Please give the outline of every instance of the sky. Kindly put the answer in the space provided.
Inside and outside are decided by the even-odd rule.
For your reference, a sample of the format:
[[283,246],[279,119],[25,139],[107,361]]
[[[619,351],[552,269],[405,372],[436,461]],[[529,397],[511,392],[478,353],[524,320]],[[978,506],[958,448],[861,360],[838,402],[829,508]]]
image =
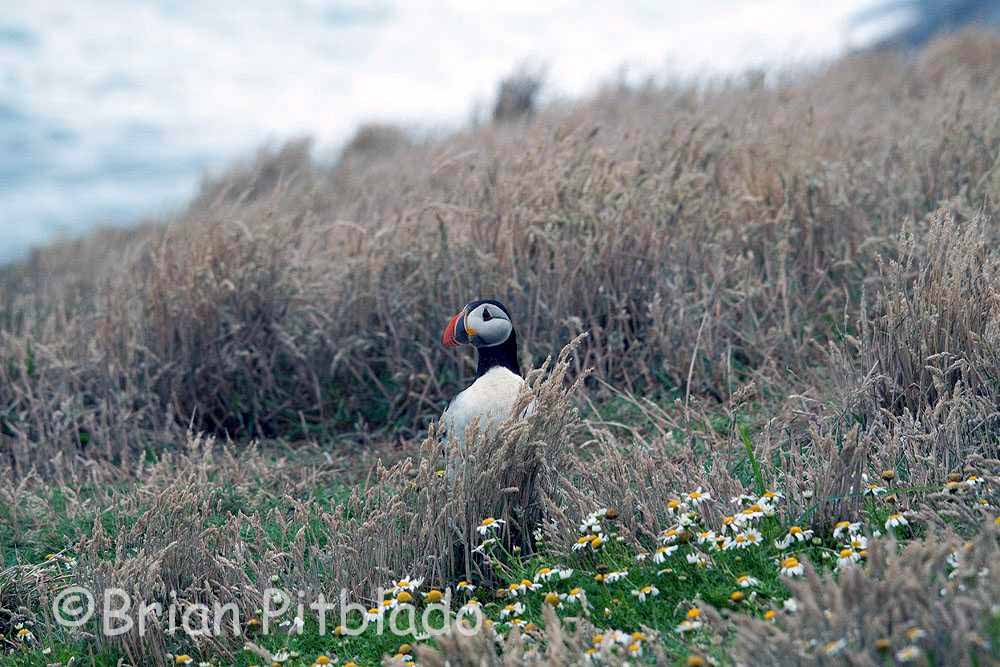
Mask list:
[[205,171],[218,171],[264,144],[304,135],[315,136],[321,154],[330,155],[364,121],[385,121],[413,128],[445,129],[466,123],[475,105],[488,109],[497,81],[523,61],[545,66],[549,97],[584,96],[624,70],[633,78],[737,74],[752,67],[774,67],[829,59],[867,37],[847,30],[847,18],[871,4],[870,0],[807,2],[803,0],[734,0],[605,2],[556,0],[549,2],[409,1],[335,2],[327,0],[103,0],[87,2],[34,0],[8,3],[0,15],[0,261],[21,255],[27,247],[61,236],[78,234],[97,224],[126,224],[143,216],[167,216],[191,196]]

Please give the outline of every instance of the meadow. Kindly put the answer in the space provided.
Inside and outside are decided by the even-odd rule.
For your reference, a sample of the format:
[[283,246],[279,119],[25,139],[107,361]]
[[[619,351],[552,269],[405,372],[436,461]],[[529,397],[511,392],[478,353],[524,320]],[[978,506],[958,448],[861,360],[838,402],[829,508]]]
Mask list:
[[[286,665],[457,664],[986,665],[1000,662],[1000,195],[1000,36],[973,30],[939,39],[918,54],[860,53],[812,70],[689,84],[608,85],[591,99],[558,102],[532,115],[423,139],[380,124],[361,128],[333,166],[315,161],[308,140],[262,149],[255,158],[206,180],[196,198],[176,216],[49,246],[0,271],[0,650],[9,665]],[[497,297],[510,307],[535,412],[476,439],[460,474],[451,480],[436,419],[474,373],[474,357],[442,349],[439,336],[450,315],[474,297]],[[109,637],[96,617],[73,628],[56,622],[61,593],[82,586],[100,602],[110,590],[184,612],[230,604],[240,632],[189,634],[134,606],[124,613],[133,627]],[[362,605],[342,623],[293,606],[275,619],[272,588]],[[431,611],[407,633],[349,631],[363,622]],[[476,617],[486,620],[471,637],[459,630]]]

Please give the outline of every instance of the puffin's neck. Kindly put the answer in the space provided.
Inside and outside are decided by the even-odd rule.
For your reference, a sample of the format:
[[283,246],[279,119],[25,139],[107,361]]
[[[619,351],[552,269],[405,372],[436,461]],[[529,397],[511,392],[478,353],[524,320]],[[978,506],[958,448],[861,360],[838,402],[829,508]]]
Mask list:
[[477,348],[478,360],[476,378],[481,377],[493,368],[498,367],[506,368],[515,374],[521,376],[518,360],[516,332],[512,329],[510,335],[505,342],[495,346]]

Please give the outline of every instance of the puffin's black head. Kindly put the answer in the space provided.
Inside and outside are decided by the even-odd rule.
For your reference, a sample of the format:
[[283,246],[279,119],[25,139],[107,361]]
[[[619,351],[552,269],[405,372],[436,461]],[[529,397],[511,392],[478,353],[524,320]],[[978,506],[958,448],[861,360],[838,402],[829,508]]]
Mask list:
[[484,299],[471,302],[464,307],[462,311],[453,317],[448,324],[442,336],[442,343],[447,347],[455,347],[466,344],[479,348],[496,346],[502,344],[511,336],[513,329],[509,313],[504,305],[498,301],[490,299]]
[[520,374],[517,358],[517,350],[516,335],[507,309],[501,302],[491,299],[481,299],[469,303],[458,314],[451,318],[442,335],[442,344],[450,348],[471,344],[479,353],[477,376],[481,376],[491,368],[498,366],[506,367],[516,374]]

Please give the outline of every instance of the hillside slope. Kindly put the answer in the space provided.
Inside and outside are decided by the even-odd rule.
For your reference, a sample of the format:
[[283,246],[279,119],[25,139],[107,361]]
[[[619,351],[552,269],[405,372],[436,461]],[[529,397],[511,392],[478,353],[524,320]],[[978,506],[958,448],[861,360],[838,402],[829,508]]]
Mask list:
[[993,216],[1000,192],[999,40],[989,32],[939,40],[913,61],[886,54],[854,57],[764,86],[756,78],[703,88],[608,89],[594,99],[543,112],[527,123],[485,127],[415,144],[393,128],[366,127],[333,168],[315,164],[306,141],[262,151],[254,161],[208,183],[180,217],[37,251],[28,263],[4,271],[0,295],[0,418],[7,449],[24,466],[62,450],[117,461],[174,440],[190,427],[231,437],[315,438],[387,428],[411,436],[436,414],[471,372],[471,360],[449,355],[435,343],[451,309],[477,296],[494,296],[511,305],[524,347],[524,363],[538,362],[580,331],[590,332],[574,363],[621,389],[700,397],[723,403],[751,379],[767,399],[829,389],[826,344],[860,332],[863,309],[882,270],[877,258],[898,256],[895,237],[906,227],[923,240],[929,215],[940,209],[959,221]]

